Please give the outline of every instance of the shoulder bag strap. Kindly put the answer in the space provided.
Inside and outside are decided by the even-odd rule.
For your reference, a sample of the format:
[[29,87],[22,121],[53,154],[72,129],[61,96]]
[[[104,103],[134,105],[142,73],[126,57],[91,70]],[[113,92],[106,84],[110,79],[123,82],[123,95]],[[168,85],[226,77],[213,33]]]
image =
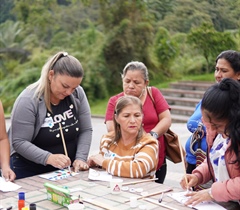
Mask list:
[[151,87],[148,86],[147,88],[147,92],[151,99],[156,110],[155,104],[155,101],[152,94],[152,90]]

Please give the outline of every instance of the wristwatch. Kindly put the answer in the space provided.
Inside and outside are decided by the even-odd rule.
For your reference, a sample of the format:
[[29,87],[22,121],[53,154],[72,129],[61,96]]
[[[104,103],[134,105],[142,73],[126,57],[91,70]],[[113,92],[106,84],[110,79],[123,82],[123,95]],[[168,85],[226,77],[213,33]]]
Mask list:
[[154,131],[150,131],[151,136],[152,136],[156,139],[158,139],[159,135],[155,132]]

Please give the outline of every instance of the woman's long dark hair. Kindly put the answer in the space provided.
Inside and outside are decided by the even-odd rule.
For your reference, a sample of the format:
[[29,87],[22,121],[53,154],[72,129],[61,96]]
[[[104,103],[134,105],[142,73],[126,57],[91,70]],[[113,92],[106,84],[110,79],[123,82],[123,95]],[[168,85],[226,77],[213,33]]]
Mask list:
[[211,114],[211,118],[213,118],[218,121],[227,121],[225,129],[225,133],[231,140],[231,144],[229,150],[234,152],[237,158],[231,163],[233,164],[237,163],[240,168],[240,150],[239,152],[240,144],[240,83],[235,80],[228,78],[224,78],[221,82],[214,85],[209,88],[205,93],[203,97],[202,102],[201,109],[207,111]]

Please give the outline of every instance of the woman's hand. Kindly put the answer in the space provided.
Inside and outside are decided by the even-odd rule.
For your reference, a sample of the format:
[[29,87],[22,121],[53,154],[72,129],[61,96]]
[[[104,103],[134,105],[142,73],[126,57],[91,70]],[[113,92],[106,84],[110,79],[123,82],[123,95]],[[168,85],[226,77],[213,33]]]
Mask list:
[[63,154],[51,154],[48,158],[46,163],[53,166],[53,167],[61,169],[65,168],[71,165],[71,161],[70,158]]
[[104,158],[101,154],[98,154],[94,155],[90,157],[89,156],[88,162],[89,166],[94,166],[99,165],[97,166],[102,166],[103,160],[104,162]]
[[87,170],[89,169],[88,163],[85,162],[81,160],[75,160],[73,163],[74,172],[77,172]]
[[184,205],[192,205],[194,206],[204,201],[210,201],[214,199],[210,196],[209,191],[211,189],[205,189],[197,192],[190,192],[185,195],[186,196],[190,196],[192,197],[188,199],[187,202],[184,203]]
[[[182,179],[180,182],[181,187],[184,189],[190,189],[192,187],[197,185],[198,183],[198,177],[196,175],[190,174],[186,174]],[[186,179],[187,179],[188,184],[186,183]],[[184,177],[186,176],[186,178]]]
[[87,162],[87,163],[90,169],[92,167],[98,166],[90,157]]
[[16,177],[15,173],[12,171],[10,167],[3,167],[2,170],[2,175],[6,181],[13,181]]

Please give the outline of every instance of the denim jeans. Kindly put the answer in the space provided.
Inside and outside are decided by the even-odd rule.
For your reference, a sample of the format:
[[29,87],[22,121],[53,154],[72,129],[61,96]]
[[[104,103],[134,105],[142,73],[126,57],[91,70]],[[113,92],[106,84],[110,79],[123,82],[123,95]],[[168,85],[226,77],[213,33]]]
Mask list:
[[57,170],[57,168],[55,168],[49,165],[45,166],[40,164],[38,164],[26,159],[20,155],[16,153],[10,156],[10,165],[11,169],[15,172],[16,176],[16,179],[18,179],[32,176]]

